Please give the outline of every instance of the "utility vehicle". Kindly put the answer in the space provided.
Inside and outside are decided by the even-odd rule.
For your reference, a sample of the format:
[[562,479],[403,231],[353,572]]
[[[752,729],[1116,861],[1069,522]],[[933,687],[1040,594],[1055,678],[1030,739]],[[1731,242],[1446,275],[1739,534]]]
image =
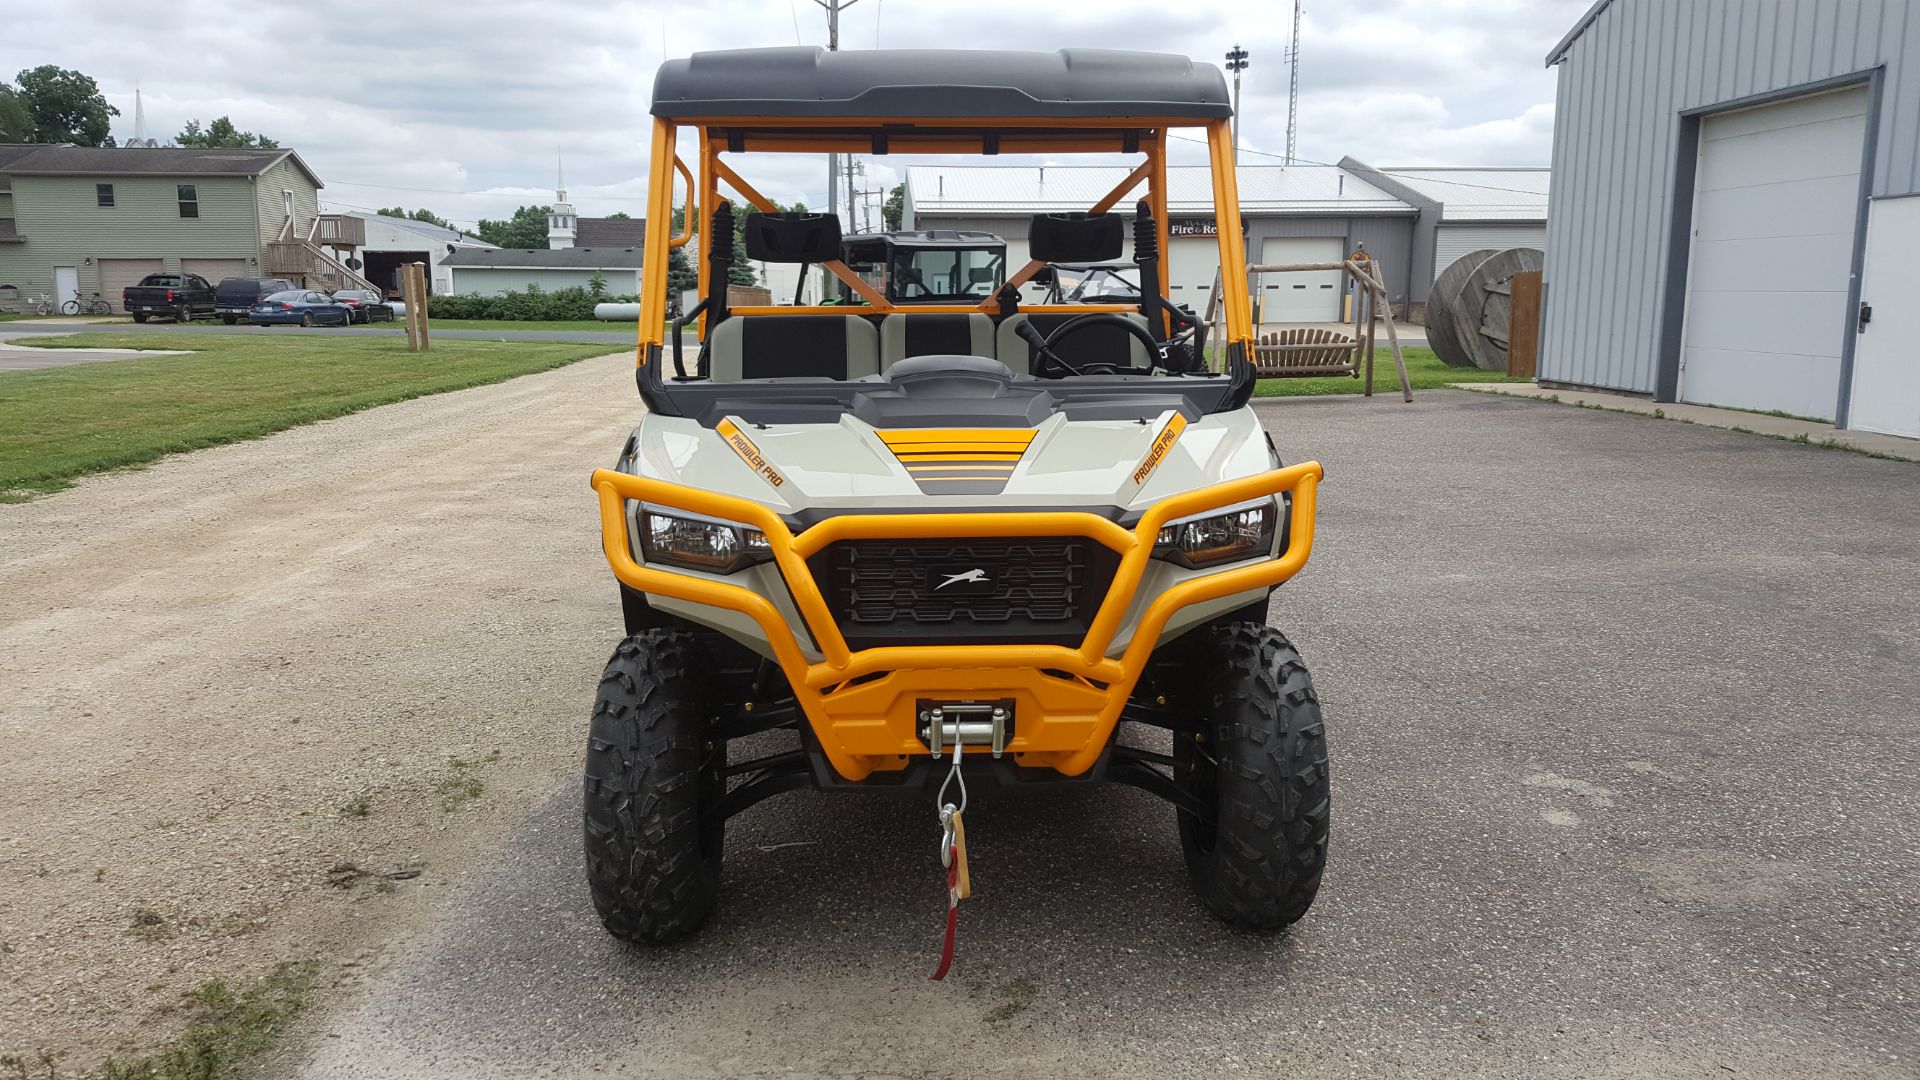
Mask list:
[[[625,939],[662,942],[693,932],[717,904],[726,819],[776,793],[805,788],[914,795],[914,812],[957,770],[976,800],[1053,786],[1129,783],[1171,801],[1192,884],[1208,908],[1238,927],[1272,932],[1302,917],[1317,893],[1328,844],[1329,780],[1321,714],[1309,675],[1288,639],[1267,623],[1270,594],[1304,565],[1312,542],[1318,463],[1283,464],[1252,409],[1251,331],[1225,82],[1217,70],[1176,56],[1123,52],[827,51],[800,47],[704,53],[664,64],[654,85],[649,222],[671,222],[678,187],[690,202],[682,234],[647,231],[636,385],[649,411],[592,484],[628,635],[615,649],[598,690],[585,769],[585,848],[593,899],[607,929]],[[734,168],[753,154],[1123,155],[1137,167],[1085,212],[1034,216],[1027,261],[991,296],[901,307],[846,268],[834,216],[782,213]],[[1197,320],[1165,300],[1169,140],[1202,142],[1211,161],[1226,321],[1211,354]],[[748,258],[826,266],[866,307],[729,307],[725,285],[735,229],[723,187],[755,208],[744,223]],[[1048,263],[1107,264],[1127,253],[1141,288],[1129,304],[1025,305],[1018,288]],[[701,301],[675,325],[666,324],[669,250],[699,240],[707,248]],[[681,329],[697,326],[698,348],[681,346]]]
[[[842,261],[897,306],[935,304],[975,304],[997,293],[1007,274],[1005,240],[992,233],[970,230],[909,230],[848,236],[842,242]],[[844,282],[840,283],[843,302],[859,302]]]

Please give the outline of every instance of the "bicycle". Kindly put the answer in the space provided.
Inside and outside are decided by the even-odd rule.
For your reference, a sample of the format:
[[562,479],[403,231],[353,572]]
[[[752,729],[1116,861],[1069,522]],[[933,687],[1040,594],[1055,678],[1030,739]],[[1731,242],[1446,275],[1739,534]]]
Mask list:
[[29,307],[35,315],[48,316],[58,313],[60,306],[51,295],[43,293],[30,302]]
[[61,315],[78,315],[84,313],[88,315],[107,315],[112,313],[111,304],[102,298],[99,293],[95,292],[90,300],[83,305],[77,298],[66,302],[60,306]]

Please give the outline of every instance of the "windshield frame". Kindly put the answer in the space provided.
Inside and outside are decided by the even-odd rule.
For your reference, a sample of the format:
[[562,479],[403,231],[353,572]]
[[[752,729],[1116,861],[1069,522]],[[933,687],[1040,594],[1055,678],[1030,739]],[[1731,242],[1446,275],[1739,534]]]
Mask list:
[[[761,213],[778,213],[782,210],[733,170],[724,157],[743,153],[1060,154],[1138,154],[1142,160],[1110,193],[1087,208],[1089,213],[1107,213],[1143,184],[1142,210],[1156,223],[1159,285],[1150,333],[1158,341],[1172,336],[1166,295],[1168,278],[1167,141],[1172,128],[1198,128],[1205,132],[1218,228],[1225,334],[1218,344],[1235,390],[1220,404],[1237,409],[1252,394],[1251,315],[1229,120],[1220,118],[1113,116],[1062,118],[1014,117],[925,117],[902,129],[900,121],[764,116],[665,117],[654,116],[648,219],[674,221],[677,192],[689,203],[682,232],[648,229],[643,260],[637,379],[643,397],[655,411],[682,415],[673,402],[674,388],[696,385],[671,379],[664,363],[669,333],[678,341],[678,324],[668,325],[666,283],[670,251],[692,242],[722,203],[722,184]],[[895,312],[1001,315],[999,295],[974,303],[897,305],[838,259],[819,265],[841,280],[865,305],[776,306],[729,305],[723,297],[710,297],[704,274],[697,283],[701,313],[695,323],[702,343],[707,337],[706,305],[718,303],[730,319],[774,315],[883,315]],[[1143,304],[1019,304],[1022,313],[1076,315],[1099,312],[1140,313]],[[692,169],[680,158],[677,146],[682,127],[694,133],[698,159]],[[1032,258],[1005,282],[1017,288],[1048,265]],[[809,379],[806,384],[825,387],[857,386],[860,380]],[[735,395],[751,391],[754,382],[724,384]]]

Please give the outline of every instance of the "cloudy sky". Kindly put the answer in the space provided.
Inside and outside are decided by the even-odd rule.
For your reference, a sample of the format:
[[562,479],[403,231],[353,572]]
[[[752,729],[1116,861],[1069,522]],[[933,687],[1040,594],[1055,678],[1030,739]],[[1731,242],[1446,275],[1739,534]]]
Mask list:
[[[641,213],[645,191],[646,109],[659,60],[705,49],[826,43],[825,13],[811,0],[688,0],[629,2],[450,0],[315,4],[197,0],[60,0],[9,6],[0,38],[0,78],[48,62],[93,76],[122,113],[113,130],[122,139],[133,135],[133,90],[142,88],[150,136],[170,138],[190,119],[224,116],[297,149],[323,179],[329,207],[425,206],[462,224],[551,200],[556,150],[564,154],[569,191],[581,214]],[[1379,164],[1545,164],[1551,145],[1554,79],[1540,62],[1590,0],[1307,0],[1301,44],[1299,157],[1334,162],[1346,153]],[[860,0],[841,15],[841,48],[1097,46],[1179,52],[1215,61],[1237,41],[1253,54],[1243,85],[1243,150],[1279,152],[1285,148],[1290,0]],[[824,169],[811,162],[772,158],[741,170],[780,200],[824,203]],[[875,187],[890,185],[906,158],[870,162]]]

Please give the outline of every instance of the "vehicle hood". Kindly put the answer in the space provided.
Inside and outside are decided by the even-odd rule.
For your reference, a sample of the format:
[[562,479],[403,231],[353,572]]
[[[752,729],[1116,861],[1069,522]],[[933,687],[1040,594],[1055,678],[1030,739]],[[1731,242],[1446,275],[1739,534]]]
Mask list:
[[619,464],[622,471],[756,501],[784,514],[813,510],[932,509],[1140,509],[1175,494],[1278,467],[1262,426],[1249,408],[1189,419],[1176,411],[1130,420],[1070,420],[1058,413],[1034,428],[912,429],[878,430],[849,415],[831,424],[752,424],[731,416],[710,428],[688,418],[648,415]]

